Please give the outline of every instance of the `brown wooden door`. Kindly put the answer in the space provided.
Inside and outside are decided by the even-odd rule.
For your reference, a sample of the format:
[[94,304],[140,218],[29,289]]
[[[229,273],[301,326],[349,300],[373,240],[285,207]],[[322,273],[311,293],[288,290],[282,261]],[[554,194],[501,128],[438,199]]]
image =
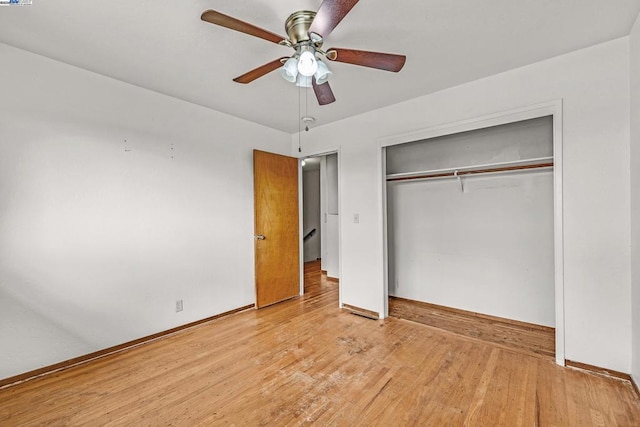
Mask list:
[[300,286],[299,259],[298,162],[295,158],[254,150],[254,198],[255,220],[255,264],[256,286],[256,306],[259,308],[285,300],[299,295]]

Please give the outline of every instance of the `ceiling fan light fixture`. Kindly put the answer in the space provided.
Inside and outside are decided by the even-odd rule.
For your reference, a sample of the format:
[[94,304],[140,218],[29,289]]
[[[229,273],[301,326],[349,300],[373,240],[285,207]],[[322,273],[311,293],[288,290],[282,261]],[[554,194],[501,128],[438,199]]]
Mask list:
[[298,75],[298,60],[296,56],[292,56],[286,61],[280,71],[282,77],[289,82],[294,83]]
[[306,77],[310,77],[314,75],[318,68],[318,63],[316,59],[312,48],[309,48],[302,51],[299,58],[297,66],[299,73]]
[[398,73],[403,67],[407,58],[403,55],[339,48],[322,49],[324,37],[328,36],[356,4],[359,0],[322,0],[317,12],[303,10],[295,12],[288,17],[284,25],[288,38],[219,12],[214,10],[207,10],[200,15],[202,20],[213,24],[294,49],[295,53],[290,57],[282,57],[262,65],[232,80],[245,85],[278,69],[284,80],[306,88],[312,87],[319,105],[326,105],[336,101],[328,81],[333,74],[322,60],[334,61]]
[[319,85],[326,83],[333,74],[329,69],[326,64],[318,59],[317,62],[317,70],[314,76],[316,80],[316,84]]

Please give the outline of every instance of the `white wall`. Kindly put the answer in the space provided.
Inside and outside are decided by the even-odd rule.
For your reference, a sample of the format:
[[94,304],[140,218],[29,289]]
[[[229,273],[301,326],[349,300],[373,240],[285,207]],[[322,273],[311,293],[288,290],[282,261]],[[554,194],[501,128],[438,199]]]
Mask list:
[[[0,379],[11,376],[254,303],[252,148],[284,153],[289,151],[289,135],[0,44],[0,282]],[[184,312],[175,313],[175,300],[184,299]]]
[[553,220],[553,174],[550,170],[517,174],[465,177],[464,182],[464,193],[456,180],[400,181],[389,183],[387,194],[389,210],[388,222],[389,254],[389,295],[467,310],[551,327],[555,327]]
[[339,214],[339,203],[338,196],[339,198],[338,167],[338,161],[337,154],[331,154],[326,156],[326,165],[327,199],[327,213],[333,215]]
[[316,228],[315,234],[309,237],[303,244],[304,258],[304,262],[313,261],[321,257],[321,242],[320,181],[320,168],[310,170],[303,170],[303,236]]
[[630,37],[630,65],[631,87],[631,182],[631,220],[632,238],[631,242],[632,290],[632,311],[633,315],[632,334],[632,374],[636,383],[640,385],[640,15],[638,15]]
[[[628,373],[631,367],[630,256],[629,177],[629,38],[623,38],[452,88],[320,127],[307,133],[302,156],[327,149],[327,144],[340,147],[342,264],[341,273],[342,302],[383,313],[385,296],[383,262],[382,213],[381,138],[563,98],[564,185],[564,244],[566,358]],[[359,225],[349,221],[353,213],[360,213]]]
[[[394,145],[386,146],[386,171],[388,175],[412,173],[445,169],[459,169],[500,163],[553,157],[553,116],[546,116],[528,120],[521,120],[505,124],[461,132],[449,128],[447,135],[416,140],[415,142],[404,143],[390,142]],[[414,136],[402,138],[413,140],[420,137]]]

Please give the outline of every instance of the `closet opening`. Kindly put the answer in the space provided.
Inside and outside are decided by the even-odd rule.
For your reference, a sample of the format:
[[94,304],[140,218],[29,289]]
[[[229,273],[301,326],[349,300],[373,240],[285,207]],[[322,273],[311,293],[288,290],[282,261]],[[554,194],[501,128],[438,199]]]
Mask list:
[[384,147],[383,158],[385,175],[388,314],[514,348],[526,353],[559,360],[556,350],[557,303],[556,298],[556,199],[554,137],[554,115],[535,117],[414,140]]

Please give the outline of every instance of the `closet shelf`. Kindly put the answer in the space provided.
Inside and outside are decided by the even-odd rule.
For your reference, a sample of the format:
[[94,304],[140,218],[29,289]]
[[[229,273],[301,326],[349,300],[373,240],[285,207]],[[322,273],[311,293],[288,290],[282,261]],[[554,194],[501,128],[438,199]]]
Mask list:
[[389,174],[385,177],[388,182],[395,181],[418,180],[422,179],[443,178],[451,177],[459,179],[461,176],[494,173],[502,173],[530,169],[553,168],[553,156],[545,157],[535,158],[506,162],[468,166],[404,173]]

